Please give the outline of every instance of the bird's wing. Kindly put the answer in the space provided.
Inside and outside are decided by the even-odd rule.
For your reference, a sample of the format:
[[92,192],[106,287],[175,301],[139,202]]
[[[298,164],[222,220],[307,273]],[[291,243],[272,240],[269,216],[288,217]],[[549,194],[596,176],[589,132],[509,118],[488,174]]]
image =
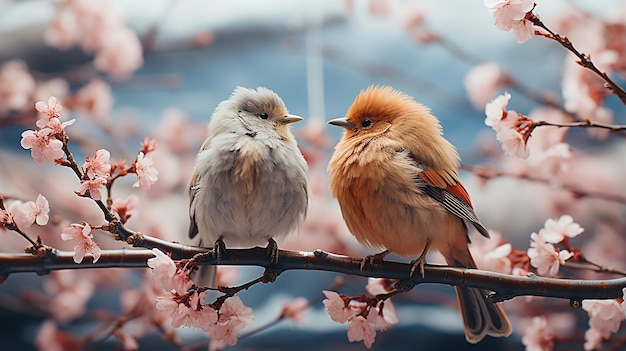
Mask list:
[[469,196],[466,190],[460,182],[456,175],[442,170],[439,171],[422,165],[418,165],[420,170],[415,178],[416,185],[427,195],[439,203],[442,207],[461,219],[471,222],[482,235],[489,238],[489,234],[485,227],[481,224],[475,213]]
[[195,211],[193,211],[193,206],[198,189],[197,185],[199,178],[199,174],[195,172],[190,182],[189,189],[189,214],[190,220],[189,233],[189,238],[194,238],[198,234],[198,230],[197,223],[195,217]]

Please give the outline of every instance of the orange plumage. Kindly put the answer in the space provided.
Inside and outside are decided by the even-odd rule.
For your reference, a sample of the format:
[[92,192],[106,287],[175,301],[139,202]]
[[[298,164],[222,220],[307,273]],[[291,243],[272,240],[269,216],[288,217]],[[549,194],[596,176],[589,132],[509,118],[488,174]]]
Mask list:
[[[370,87],[360,92],[348,110],[345,119],[338,119],[328,122],[344,128],[344,135],[336,147],[329,165],[331,191],[338,199],[345,222],[358,241],[369,247],[382,248],[405,257],[421,257],[430,248],[440,251],[450,266],[476,268],[468,248],[467,223],[473,225],[483,235],[489,235],[475,214],[468,194],[458,178],[459,157],[455,147],[442,136],[442,129],[437,119],[428,108],[418,103],[411,97],[390,87]],[[507,336],[511,333],[510,323],[501,307],[487,300],[485,292],[480,289],[457,287],[467,340],[475,344],[486,335]]]

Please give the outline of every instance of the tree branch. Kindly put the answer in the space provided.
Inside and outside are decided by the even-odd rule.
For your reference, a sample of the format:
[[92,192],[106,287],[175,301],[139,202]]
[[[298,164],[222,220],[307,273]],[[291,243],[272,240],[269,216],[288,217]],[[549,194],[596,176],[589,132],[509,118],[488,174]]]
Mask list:
[[[542,296],[580,301],[584,299],[607,299],[623,297],[622,289],[626,287],[626,278],[603,280],[577,280],[548,278],[536,276],[515,276],[479,270],[431,265],[426,265],[424,279],[419,275],[409,276],[410,264],[385,261],[375,261],[373,265],[367,264],[360,270],[362,259],[334,254],[319,250],[310,252],[279,250],[277,264],[273,264],[268,261],[265,248],[257,247],[248,249],[227,249],[220,259],[220,264],[246,266],[260,266],[280,273],[289,270],[314,270],[340,273],[366,277],[381,277],[400,280],[410,288],[423,283],[436,283],[485,289],[495,292],[491,296],[492,301],[503,301],[518,296]],[[97,263],[89,262],[89,256],[81,265],[73,262],[73,252],[59,251],[51,258],[42,258],[25,254],[0,254],[0,277],[6,278],[13,273],[34,272],[41,275],[54,270],[121,267],[126,268],[147,267],[147,259],[154,257],[150,250],[104,250]],[[184,250],[173,254],[188,259],[199,253],[208,251],[205,249],[176,244],[172,244]],[[206,254],[199,264],[216,265],[215,258]]]

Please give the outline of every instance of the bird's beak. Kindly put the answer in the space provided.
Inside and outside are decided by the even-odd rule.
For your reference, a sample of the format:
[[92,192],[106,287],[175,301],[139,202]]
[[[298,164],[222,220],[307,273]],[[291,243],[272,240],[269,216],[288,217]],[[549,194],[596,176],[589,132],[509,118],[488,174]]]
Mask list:
[[352,123],[345,118],[336,118],[338,119],[334,119],[327,122],[329,124],[342,127],[347,129],[351,129],[355,127],[355,124]]
[[290,114],[285,116],[280,119],[283,123],[288,124],[296,122],[303,120],[303,119],[304,118],[297,115],[294,115]]

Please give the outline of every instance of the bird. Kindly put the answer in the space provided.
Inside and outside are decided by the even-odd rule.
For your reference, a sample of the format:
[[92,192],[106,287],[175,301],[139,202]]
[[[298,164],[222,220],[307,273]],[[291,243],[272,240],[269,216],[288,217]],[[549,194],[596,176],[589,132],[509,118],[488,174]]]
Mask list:
[[[306,216],[309,198],[308,166],[288,125],[304,119],[289,113],[282,99],[273,91],[264,87],[253,89],[237,86],[230,97],[217,105],[208,124],[208,135],[196,156],[191,180],[189,186],[189,236],[197,246],[214,245],[214,253],[218,262],[226,246],[246,248],[266,244],[268,257],[273,264],[278,262],[278,247],[276,241],[298,231]],[[206,286],[215,286],[216,266],[201,266],[195,277],[198,282]]]
[[[346,225],[359,242],[370,248],[385,248],[382,252],[365,258],[361,265],[383,258],[390,253],[405,257],[417,257],[411,264],[410,276],[419,267],[422,277],[427,252],[432,249],[440,251],[449,266],[468,268],[477,268],[469,249],[468,223],[486,238],[489,234],[476,215],[470,197],[460,181],[458,173],[460,158],[456,149],[443,135],[443,130],[438,120],[429,109],[407,94],[388,86],[369,86],[358,94],[344,117],[330,120],[329,124],[343,128],[345,132],[335,148],[328,166],[330,191],[337,199]],[[464,326],[466,341],[477,344],[486,335],[501,337],[509,336],[512,330],[508,317],[502,307],[488,300],[486,291],[457,285],[456,289]]]

